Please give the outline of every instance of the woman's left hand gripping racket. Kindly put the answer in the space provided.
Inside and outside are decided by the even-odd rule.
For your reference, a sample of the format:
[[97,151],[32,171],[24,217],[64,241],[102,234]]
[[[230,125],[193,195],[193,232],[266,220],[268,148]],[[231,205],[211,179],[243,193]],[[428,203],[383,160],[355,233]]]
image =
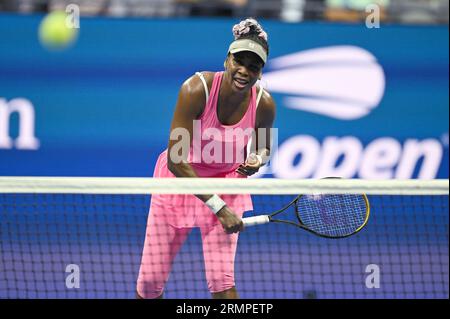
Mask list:
[[[298,195],[294,200],[284,207],[268,215],[261,215],[242,219],[245,227],[263,224],[271,222],[284,223],[294,225],[321,237],[332,238],[342,238],[350,236],[360,231],[368,222],[370,211],[370,207],[368,199],[366,195],[331,195]],[[274,217],[288,210],[289,208],[293,208],[295,214],[298,222],[287,220],[275,219]]]

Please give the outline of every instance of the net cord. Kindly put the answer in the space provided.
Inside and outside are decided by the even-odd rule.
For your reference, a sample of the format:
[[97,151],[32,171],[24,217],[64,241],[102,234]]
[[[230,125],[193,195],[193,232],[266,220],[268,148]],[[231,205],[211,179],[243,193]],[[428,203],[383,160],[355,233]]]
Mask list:
[[212,191],[218,194],[356,194],[379,195],[449,195],[449,179],[424,180],[373,180],[351,179],[281,179],[271,178],[259,179],[255,178],[245,179],[226,179],[208,178],[157,178],[139,177],[135,178],[123,177],[42,177],[6,176],[0,178],[0,193],[14,193],[85,194],[211,194]]

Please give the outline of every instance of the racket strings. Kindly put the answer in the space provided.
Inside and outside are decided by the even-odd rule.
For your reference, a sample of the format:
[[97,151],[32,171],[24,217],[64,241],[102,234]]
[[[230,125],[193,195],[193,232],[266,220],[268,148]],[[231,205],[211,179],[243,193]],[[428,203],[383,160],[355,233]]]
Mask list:
[[364,196],[360,195],[305,195],[300,198],[296,204],[296,209],[298,213],[298,217],[300,221],[305,227],[318,234],[331,237],[340,237],[349,235],[359,230],[365,224],[368,208]]

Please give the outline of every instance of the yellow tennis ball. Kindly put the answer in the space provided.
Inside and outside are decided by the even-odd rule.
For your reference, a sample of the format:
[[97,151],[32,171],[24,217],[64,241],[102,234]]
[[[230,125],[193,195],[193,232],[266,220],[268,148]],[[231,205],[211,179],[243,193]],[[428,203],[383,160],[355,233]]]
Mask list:
[[53,11],[45,16],[41,22],[39,26],[39,39],[42,45],[50,49],[62,49],[66,48],[73,43],[77,36],[78,32],[77,28],[70,27],[66,22],[67,14],[63,11]]

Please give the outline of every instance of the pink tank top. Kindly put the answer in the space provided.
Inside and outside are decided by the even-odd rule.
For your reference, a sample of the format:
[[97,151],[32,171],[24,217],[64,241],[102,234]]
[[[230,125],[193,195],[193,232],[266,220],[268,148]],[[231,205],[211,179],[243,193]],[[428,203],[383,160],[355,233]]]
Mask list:
[[209,97],[204,110],[200,117],[194,124],[193,137],[188,161],[200,177],[224,177],[235,170],[239,165],[245,161],[245,150],[255,128],[256,108],[256,85],[251,88],[251,93],[249,104],[245,113],[239,122],[233,125],[224,125],[218,120],[217,109],[220,88],[223,76],[223,72],[215,73]]
[[[217,72],[214,77],[211,91],[203,113],[196,123],[198,132],[193,134],[200,135],[201,141],[193,142],[198,136],[193,138],[189,158],[191,165],[200,177],[246,178],[234,170],[245,160],[238,157],[243,156],[249,137],[239,132],[248,129],[253,130],[255,126],[256,110],[256,86],[252,87],[249,105],[242,119],[234,125],[224,125],[218,120],[217,113],[218,96],[223,72]],[[150,210],[155,217],[165,221],[175,227],[190,227],[212,225],[219,223],[217,218],[201,200],[190,194],[182,195],[153,194],[152,197]],[[242,217],[243,213],[253,209],[252,201],[250,194],[222,194],[221,197],[238,216]],[[176,178],[167,168],[167,149],[158,157],[153,176],[161,178]],[[238,151],[233,153],[233,161],[227,161],[227,153],[215,154],[213,150],[223,150],[233,147]]]

